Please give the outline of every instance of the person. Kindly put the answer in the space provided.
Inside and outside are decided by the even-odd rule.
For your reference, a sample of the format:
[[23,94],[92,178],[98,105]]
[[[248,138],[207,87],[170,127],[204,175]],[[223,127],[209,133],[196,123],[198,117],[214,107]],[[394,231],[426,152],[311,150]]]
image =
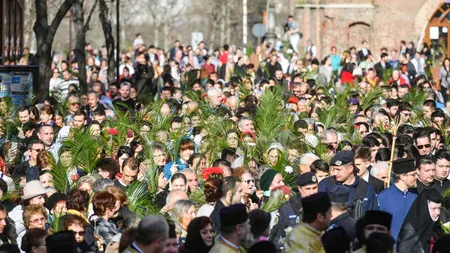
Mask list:
[[331,216],[330,227],[338,226],[343,228],[349,240],[352,241],[356,238],[355,224],[356,224],[355,220],[349,215],[348,208],[349,189],[347,187],[340,185],[334,185],[327,188],[327,192],[330,198],[331,204]]
[[260,188],[264,193],[265,198],[270,196],[270,191],[276,187],[285,185],[284,184],[282,174],[277,171],[273,169],[269,169],[263,173],[261,177],[259,182],[260,184]]
[[436,172],[434,180],[433,187],[437,189],[440,193],[444,193],[443,192],[450,187],[450,180],[447,179],[449,175],[450,171],[450,153],[446,150],[441,149],[437,151],[435,155],[436,161]]
[[189,158],[193,153],[194,155],[195,145],[194,141],[193,141],[189,139],[185,139],[180,142],[179,151],[179,156],[177,160],[175,161],[170,162],[165,165],[163,169],[166,180],[169,180],[173,174],[177,172],[181,172],[185,169],[188,168],[188,162]]
[[129,112],[132,116],[134,113],[135,107],[135,103],[133,99],[130,96],[131,88],[131,84],[128,82],[122,82],[120,85],[120,91],[119,89],[120,97],[113,100],[113,106],[117,108],[124,113]]
[[47,248],[47,253],[58,253],[62,252],[69,253],[77,253],[77,245],[74,234],[72,231],[60,231],[48,236],[45,240],[45,244]]
[[171,217],[174,221],[176,228],[177,238],[179,238],[179,243],[184,243],[186,239],[187,233],[187,228],[190,222],[195,218],[196,212],[195,206],[193,202],[190,200],[178,200],[174,205],[173,211]]
[[48,236],[48,232],[44,229],[40,228],[32,228],[27,231],[24,236],[22,241],[21,250],[25,252],[26,253],[45,253],[47,252],[47,248],[45,242],[46,237]]
[[362,247],[353,252],[357,253],[366,253],[367,249],[366,245],[367,239],[373,233],[377,232],[381,233],[390,234],[391,223],[392,219],[392,215],[386,212],[377,210],[373,210],[367,212],[360,222],[361,222],[362,229],[360,232],[361,234],[357,237],[363,239],[359,243],[363,243]]
[[367,245],[366,252],[369,253],[391,253],[395,252],[394,245],[395,247],[395,242],[391,235],[384,233],[379,233],[375,232],[370,235],[367,240]]
[[276,253],[278,252],[274,243],[270,241],[259,241],[251,246],[248,251],[248,253],[257,253],[261,252],[270,253]]
[[412,205],[404,221],[400,230],[397,242],[397,248],[398,252],[409,252],[413,253],[424,252],[430,252],[431,250],[432,242],[436,241],[443,233],[439,219],[442,200],[443,200],[441,194],[436,189],[433,188],[429,189],[424,189],[418,196]]
[[424,189],[434,188],[433,187],[434,180],[436,173],[436,160],[433,156],[425,155],[419,157],[416,162],[417,184],[417,191],[419,195]]
[[211,219],[208,217],[202,216],[193,219],[189,224],[187,230],[187,235],[186,240],[183,246],[180,250],[180,253],[208,253],[214,244],[214,232]]
[[373,187],[365,181],[359,178],[356,174],[354,167],[354,160],[353,162],[354,155],[353,151],[341,151],[331,158],[330,164],[332,167],[332,177],[326,178],[321,181],[319,185],[319,192],[325,192],[327,187],[331,185],[344,185],[349,187],[350,192],[348,206],[349,204],[349,212],[350,216],[357,220],[364,215],[367,210],[378,210],[379,208],[376,193]]
[[294,20],[294,18],[291,14],[288,18],[288,21],[286,25],[288,27],[284,28],[287,30],[285,31],[289,36],[289,41],[293,49],[297,55],[299,54],[298,47],[298,43],[301,37],[300,35],[300,31],[298,22]]
[[73,231],[76,242],[80,251],[85,252],[90,251],[90,250],[89,246],[85,240],[85,238],[86,230],[89,224],[81,217],[73,214],[67,214],[69,215],[62,216],[60,222],[62,229],[62,231]]
[[326,253],[346,253],[351,252],[351,241],[346,233],[345,229],[342,227],[338,226],[332,228],[328,230],[323,234],[321,239],[322,241],[323,246]]
[[329,196],[326,193],[320,192],[303,199],[303,215],[302,219],[303,223],[297,226],[286,238],[284,246],[286,253],[295,252],[325,252],[321,240],[321,233],[329,227],[331,216],[331,204]]
[[271,230],[271,235],[275,242],[280,238],[285,237],[285,230],[289,227],[294,228],[302,219],[302,214],[303,209],[302,202],[302,198],[305,198],[318,192],[318,180],[316,176],[313,172],[308,172],[297,176],[296,182],[298,191],[299,191],[300,195],[292,196],[289,200],[282,204],[277,213],[275,218],[273,227]]
[[133,182],[137,180],[137,178],[139,170],[139,160],[133,157],[129,157],[124,160],[122,164],[122,168],[121,173],[122,171],[122,177],[115,181],[115,185],[121,189],[126,190]]
[[237,180],[233,177],[224,177],[219,186],[220,192],[220,198],[217,200],[213,210],[210,216],[213,222],[213,226],[216,232],[220,231],[221,223],[220,217],[220,213],[223,208],[231,205],[236,203],[240,203],[241,199],[239,194],[233,194],[238,185]]
[[265,241],[269,240],[269,234],[271,219],[271,214],[261,209],[255,209],[251,211],[248,213],[249,217],[250,231],[252,236],[251,240],[249,240],[252,244],[256,243],[260,241]]
[[[23,222],[24,226],[27,230],[35,228],[45,229],[48,216],[47,211],[44,206],[37,204],[31,204],[26,207],[25,208],[23,214]],[[26,232],[18,235],[17,241],[19,246],[21,246],[23,237],[26,233]]]
[[416,187],[416,172],[413,158],[402,158],[393,161],[392,166],[392,176],[395,182],[390,187],[383,191],[378,195],[378,199],[380,207],[380,210],[390,213],[392,216],[392,227],[391,229],[393,237],[396,241],[402,225],[402,224],[417,196],[414,190]]
[[224,253],[239,252],[244,253],[245,251],[241,245],[242,242],[246,239],[247,235],[250,231],[250,228],[247,210],[246,206],[243,204],[234,204],[223,208],[220,212],[220,234],[219,238],[215,244],[208,253]]
[[448,100],[448,98],[449,94],[447,93],[448,87],[449,89],[450,77],[450,59],[446,57],[443,61],[442,65],[439,71],[438,78],[440,82],[441,92],[444,98],[444,99],[445,104]]
[[165,242],[168,238],[169,228],[168,224],[164,217],[160,215],[153,215],[151,216],[147,216],[139,222],[136,237],[134,242],[123,251],[125,253],[131,253],[148,252],[161,253],[165,247]]
[[116,199],[114,195],[110,193],[105,191],[95,193],[93,197],[92,201],[94,213],[97,215],[97,219],[92,220],[92,224],[96,229],[97,234],[103,238],[105,244],[108,244],[112,239],[112,238],[120,232],[115,225],[110,219],[117,216],[120,204]]
[[371,151],[369,147],[362,145],[355,145],[352,149],[355,153],[354,161],[355,165],[358,170],[357,175],[362,179],[363,179],[374,187],[377,194],[383,190],[384,188],[384,182],[375,177],[371,175]]
[[179,252],[178,248],[179,242],[176,231],[176,226],[172,220],[167,220],[169,226],[169,230],[168,237],[165,243],[165,246],[163,252],[166,253],[177,253]]

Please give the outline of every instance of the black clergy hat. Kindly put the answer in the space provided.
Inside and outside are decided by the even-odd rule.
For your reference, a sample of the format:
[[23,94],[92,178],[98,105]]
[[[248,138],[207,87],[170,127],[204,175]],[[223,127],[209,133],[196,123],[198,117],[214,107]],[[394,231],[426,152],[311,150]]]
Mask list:
[[328,211],[331,207],[331,204],[330,199],[327,193],[320,192],[315,194],[314,194],[307,197],[302,200],[304,214],[311,214],[315,215],[319,213],[324,213]]
[[296,182],[298,186],[304,186],[313,184],[317,184],[318,182],[317,178],[314,172],[308,172],[300,175],[298,175]]
[[352,163],[354,158],[354,152],[345,150],[346,151],[341,151],[334,155],[330,162],[330,165],[333,166],[339,166],[347,164]]
[[335,226],[337,227],[332,228],[325,232],[321,238],[322,242],[323,245],[326,253],[344,253],[350,250],[350,241],[348,236],[346,232],[343,227],[339,226]]
[[414,159],[410,158],[403,158],[395,160],[392,163],[392,169],[395,174],[405,174],[416,170],[415,166]]
[[223,227],[227,227],[236,225],[244,223],[248,219],[248,215],[246,206],[243,204],[235,204],[230,206],[222,208],[220,211],[220,215],[221,225]]
[[389,230],[390,230],[391,226],[392,216],[391,214],[383,211],[375,210],[370,210],[365,213],[365,224],[366,226],[370,224],[376,224],[384,226]]
[[433,253],[450,253],[450,235],[448,234],[446,235],[444,235],[439,238],[434,245],[432,252]]

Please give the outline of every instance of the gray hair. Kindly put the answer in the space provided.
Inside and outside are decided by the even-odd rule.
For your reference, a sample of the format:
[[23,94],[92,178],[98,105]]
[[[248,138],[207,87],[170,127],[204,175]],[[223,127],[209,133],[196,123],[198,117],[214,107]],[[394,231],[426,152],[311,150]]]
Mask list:
[[373,165],[371,171],[370,169],[370,174],[375,177],[377,177],[381,170],[386,169],[388,170],[389,168],[389,164],[387,162],[379,161]]
[[207,94],[209,98],[213,96],[215,95],[213,94],[222,94],[222,91],[219,89],[215,87],[210,87],[212,88],[208,89]]
[[171,191],[170,191],[166,198],[166,207],[168,211],[172,211],[170,210],[174,208],[173,207],[175,202],[182,199],[188,199],[188,196],[186,192],[181,190],[173,190]]
[[127,86],[131,87],[131,83],[127,82],[123,82],[120,84],[120,88],[122,88],[126,86]]
[[169,227],[167,222],[162,215],[154,215],[150,216],[147,216],[143,219],[141,221],[138,226],[137,230],[136,241],[142,244],[146,245],[150,245],[158,239],[162,237],[163,238],[168,238],[169,231]]
[[186,214],[191,207],[195,205],[194,204],[191,200],[187,199],[182,199],[175,202],[172,214],[172,217],[175,222],[180,222],[184,214]]
[[323,133],[322,138],[325,142],[327,140],[327,136],[328,134],[332,134],[336,136],[336,138],[339,138],[339,136],[338,132],[334,129],[326,129]]
[[114,185],[114,181],[108,178],[101,178],[103,179],[99,179],[94,182],[93,181],[92,188],[94,192],[98,192],[104,190],[106,186],[112,186]]
[[316,155],[312,153],[306,153],[302,155],[301,154],[299,161],[299,165],[304,165],[309,163],[309,161],[314,160],[312,161],[318,160],[321,158]]

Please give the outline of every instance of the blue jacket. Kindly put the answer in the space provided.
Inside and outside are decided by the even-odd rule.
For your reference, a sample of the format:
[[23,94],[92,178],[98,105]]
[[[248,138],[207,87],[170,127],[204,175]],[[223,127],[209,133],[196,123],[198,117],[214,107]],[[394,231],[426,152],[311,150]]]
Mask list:
[[[358,190],[366,193],[363,199],[362,198],[359,200],[363,200],[362,206],[362,210],[361,215],[363,216],[367,210],[379,210],[379,206],[377,196],[374,187],[368,183],[356,176],[354,183],[350,185],[343,185],[349,187],[349,199],[348,203],[349,207],[349,212],[350,216],[354,217],[353,208],[353,201],[355,200],[355,196]],[[327,185],[340,184],[340,183],[336,181],[334,177],[330,177],[322,180],[319,185],[319,192],[326,192]],[[368,187],[365,189],[361,188],[363,187]]]
[[393,215],[392,219],[391,228],[393,238],[397,241],[397,238],[403,223],[408,213],[410,208],[414,201],[418,197],[416,193],[409,191],[404,192],[399,189],[394,183],[393,185],[381,192],[378,196],[380,210],[385,211]]
[[[163,170],[166,180],[169,180],[172,175],[170,169],[172,166],[174,162],[173,161],[168,163],[164,166]],[[188,168],[188,164],[185,164],[181,163],[180,159],[177,159],[176,162],[177,165],[178,163],[178,172],[180,172],[187,168]]]

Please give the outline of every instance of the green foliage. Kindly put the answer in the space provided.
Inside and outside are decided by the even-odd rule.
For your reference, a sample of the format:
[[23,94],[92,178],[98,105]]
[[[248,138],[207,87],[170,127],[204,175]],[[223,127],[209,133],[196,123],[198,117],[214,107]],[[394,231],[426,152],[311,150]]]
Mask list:
[[375,103],[377,103],[376,100],[378,100],[381,96],[382,98],[383,90],[380,88],[378,87],[372,90],[371,90],[365,94],[360,96],[359,98],[360,102],[360,107],[362,111],[364,111]]
[[411,118],[411,123],[416,124],[420,122],[424,123],[424,117],[422,107],[423,103],[426,101],[428,97],[428,93],[419,89],[415,88],[411,89],[410,89],[408,93],[407,93],[403,96],[403,100],[411,105],[411,109],[415,116]]
[[204,204],[206,204],[205,193],[204,195],[203,187],[202,189],[198,189],[196,192],[190,193],[189,198],[190,200],[194,202],[197,210]]
[[286,199],[283,192],[284,191],[278,190],[274,192],[273,192],[267,202],[263,204],[262,210],[266,211],[266,212],[270,213],[279,209],[279,208],[286,200]]
[[89,174],[93,172],[102,151],[102,144],[105,144],[101,138],[94,138],[90,135],[89,131],[82,131],[78,129],[72,128],[71,131],[70,136],[63,142],[63,146],[67,147],[71,151],[73,164],[75,167],[83,170]]
[[160,211],[155,204],[156,190],[150,190],[148,184],[144,181],[136,181],[129,185],[127,189],[126,194],[128,198],[129,205],[128,206],[131,211],[136,213],[139,218],[142,218],[148,215],[152,214],[156,214]]
[[65,166],[60,162],[56,163],[53,159],[50,159],[50,166],[51,170],[48,172],[52,175],[54,188],[58,191],[63,193],[68,191],[70,188],[70,184],[68,178],[68,168]]

